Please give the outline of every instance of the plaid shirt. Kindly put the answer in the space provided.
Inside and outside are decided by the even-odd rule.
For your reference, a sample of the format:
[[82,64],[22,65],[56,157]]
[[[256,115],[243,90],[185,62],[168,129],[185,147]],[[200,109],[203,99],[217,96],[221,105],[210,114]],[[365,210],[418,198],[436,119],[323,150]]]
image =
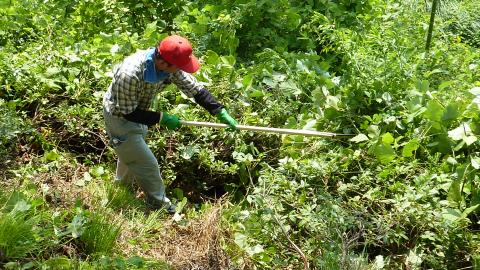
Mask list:
[[122,116],[131,113],[137,108],[145,110],[149,109],[156,94],[162,90],[171,82],[175,84],[184,93],[190,98],[194,97],[203,87],[192,75],[186,72],[179,70],[171,74],[166,78],[157,83],[153,84],[146,82],[143,77],[146,59],[147,50],[142,50],[126,58],[115,70],[113,80],[104,96],[103,105],[106,110],[116,116]]

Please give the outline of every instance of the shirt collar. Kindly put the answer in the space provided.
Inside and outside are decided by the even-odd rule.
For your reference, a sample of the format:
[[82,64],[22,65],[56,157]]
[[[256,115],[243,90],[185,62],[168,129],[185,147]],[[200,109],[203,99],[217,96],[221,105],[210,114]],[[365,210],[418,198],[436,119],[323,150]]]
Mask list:
[[154,61],[155,53],[155,48],[150,48],[152,49],[147,50],[145,61],[144,76],[144,80],[149,83],[157,83],[162,80],[163,80],[171,74],[165,71],[156,71],[155,66],[155,59]]

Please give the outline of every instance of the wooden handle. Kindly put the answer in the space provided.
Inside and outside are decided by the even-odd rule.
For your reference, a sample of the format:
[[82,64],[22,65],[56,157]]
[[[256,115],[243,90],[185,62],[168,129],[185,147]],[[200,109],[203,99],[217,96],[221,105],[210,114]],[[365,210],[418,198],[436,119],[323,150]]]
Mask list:
[[[256,131],[265,132],[284,134],[296,135],[313,136],[332,137],[351,136],[355,136],[352,134],[342,134],[327,132],[323,132],[307,130],[285,129],[281,128],[277,128],[263,127],[243,125],[237,125],[236,127],[240,130]],[[216,128],[226,128],[229,126],[225,124],[205,122],[187,121],[181,120],[180,122],[182,125],[189,126],[211,127]]]

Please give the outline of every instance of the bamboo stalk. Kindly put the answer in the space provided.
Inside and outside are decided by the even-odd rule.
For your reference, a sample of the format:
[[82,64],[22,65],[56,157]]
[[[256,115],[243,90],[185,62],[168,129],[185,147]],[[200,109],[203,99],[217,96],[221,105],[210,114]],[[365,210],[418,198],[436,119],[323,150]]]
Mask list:
[[[336,137],[355,136],[352,134],[343,134],[328,132],[323,132],[307,130],[285,129],[281,128],[277,128],[263,127],[244,125],[238,125],[236,126],[239,130],[256,131],[274,133],[283,134],[296,135],[311,136],[332,137]],[[190,126],[210,127],[217,128],[228,128],[229,126],[225,124],[205,122],[188,121],[180,120],[181,125]]]

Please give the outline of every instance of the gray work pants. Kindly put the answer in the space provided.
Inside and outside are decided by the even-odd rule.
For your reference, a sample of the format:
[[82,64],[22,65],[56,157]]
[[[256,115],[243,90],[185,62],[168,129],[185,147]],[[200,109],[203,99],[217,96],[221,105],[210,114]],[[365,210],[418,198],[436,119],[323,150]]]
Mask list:
[[104,109],[104,117],[106,130],[110,140],[110,143],[118,157],[116,175],[116,181],[127,184],[131,184],[134,179],[147,194],[148,197],[162,203],[170,201],[165,196],[165,187],[160,172],[157,160],[145,141],[147,133],[147,126],[142,124],[129,121],[121,117],[114,116]]

